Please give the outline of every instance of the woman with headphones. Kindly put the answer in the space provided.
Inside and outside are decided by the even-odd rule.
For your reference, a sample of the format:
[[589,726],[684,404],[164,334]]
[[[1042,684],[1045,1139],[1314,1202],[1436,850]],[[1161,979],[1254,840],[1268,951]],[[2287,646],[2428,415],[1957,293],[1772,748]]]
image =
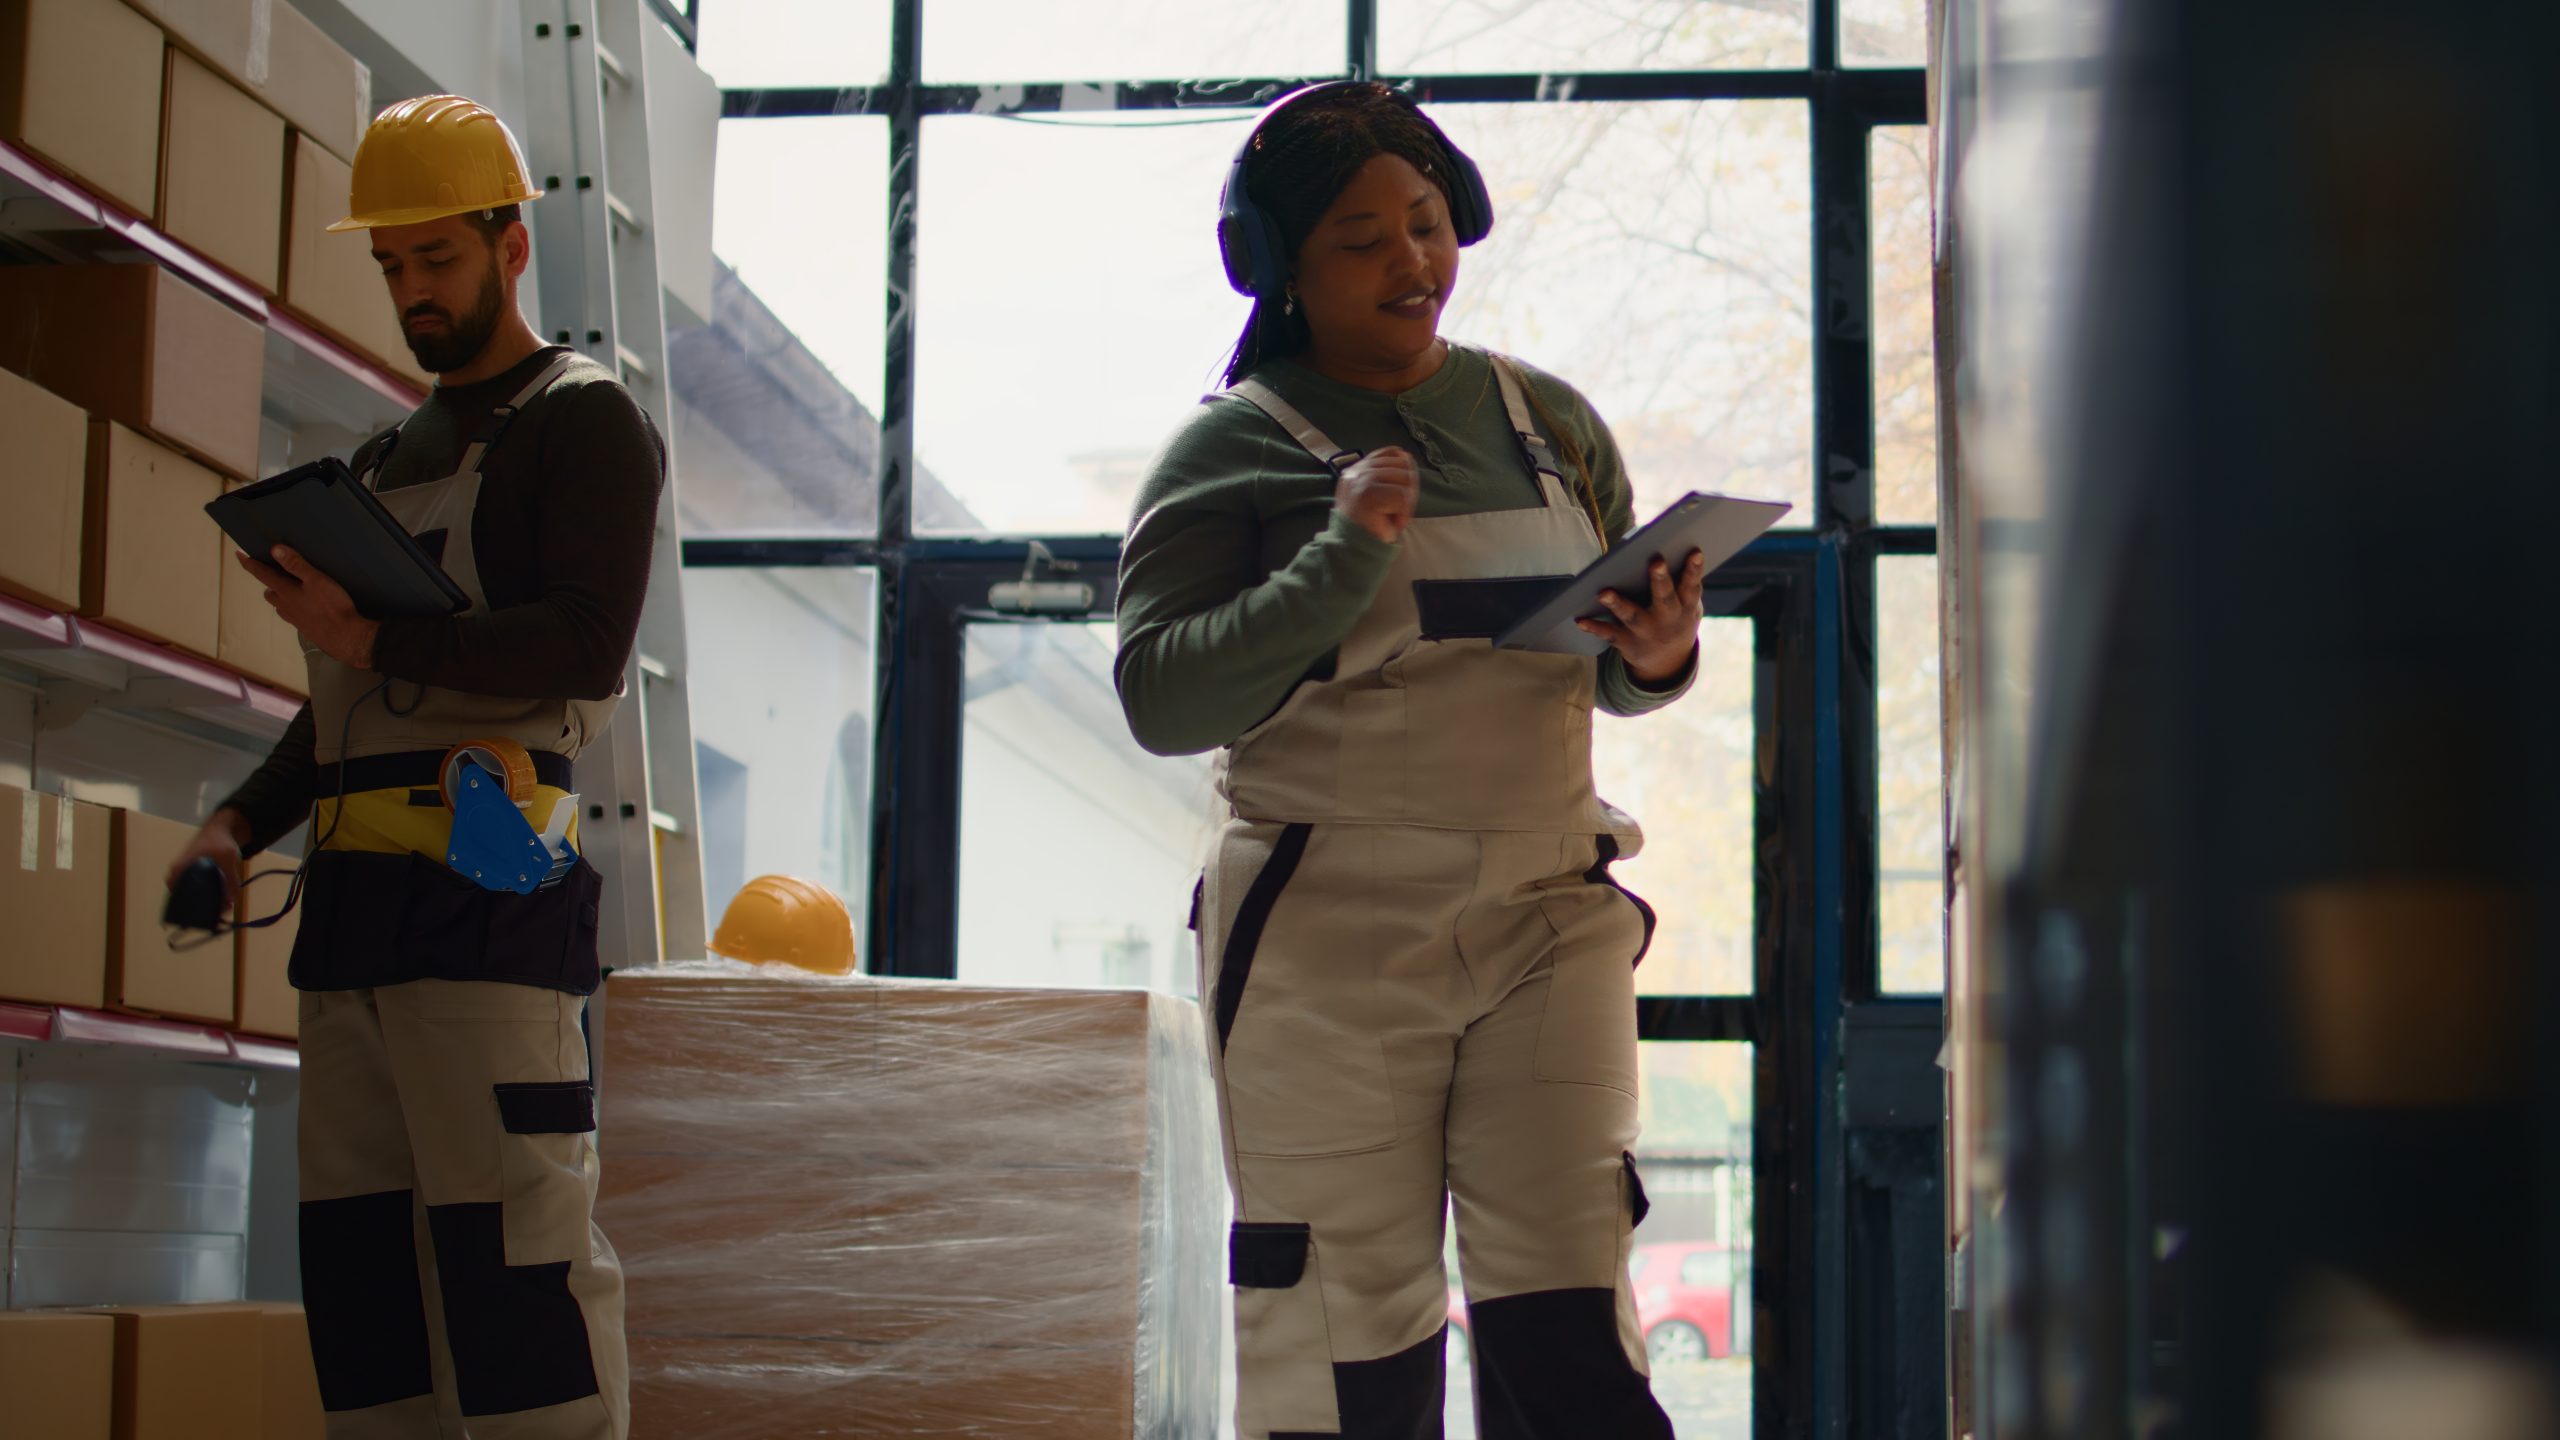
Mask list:
[[1610,597],[1602,657],[1494,650],[1485,636],[1632,528],[1630,488],[1612,437],[1584,399],[1564,382],[1437,334],[1464,247],[1485,236],[1493,218],[1482,177],[1410,100],[1378,83],[1338,82],[1293,94],[1265,113],[1229,170],[1219,229],[1230,281],[1256,300],[1226,378],[1155,459],[1123,552],[1116,679],[1135,737],[1158,754],[1224,749],[1216,770],[1225,817],[1196,902],[1204,996],[1214,997],[1221,1110],[1236,1211],[1231,1240],[1242,1436],[1438,1437],[1445,1361],[1444,1213],[1454,1201],[1482,1434],[1489,1440],[1668,1440],[1672,1427],[1652,1396],[1628,1278],[1630,1236],[1646,1205],[1634,1162],[1638,1085],[1634,969],[1652,935],[1652,912],[1608,878],[1641,832],[1594,793],[1590,711],[1640,715],[1683,694],[1695,668],[1702,562],[1654,563],[1650,594]]

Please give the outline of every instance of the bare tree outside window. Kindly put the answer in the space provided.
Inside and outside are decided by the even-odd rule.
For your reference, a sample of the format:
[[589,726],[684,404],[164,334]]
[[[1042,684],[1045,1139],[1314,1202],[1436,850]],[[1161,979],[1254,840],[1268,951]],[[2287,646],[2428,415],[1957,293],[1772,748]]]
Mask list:
[[1840,0],[1840,51],[1844,66],[1921,66],[1926,63],[1928,50],[1926,0]]
[[1790,500],[1792,524],[1810,523],[1812,426],[1809,143],[1805,107],[1793,100],[1443,106],[1440,121],[1484,169],[1497,216],[1493,234],[1463,258],[1444,333],[1517,355],[1583,390],[1616,436],[1636,488],[1639,519],[1648,519],[1683,492],[1696,490]]
[[1927,127],[1899,126],[1875,128],[1870,141],[1870,244],[1874,353],[1873,372],[1876,460],[1876,516],[1882,524],[1935,525],[1938,517],[1938,430],[1931,258],[1931,170]]
[[1634,70],[1799,68],[1809,60],[1805,0],[1379,0],[1379,64],[1389,74],[1512,73],[1554,74]]

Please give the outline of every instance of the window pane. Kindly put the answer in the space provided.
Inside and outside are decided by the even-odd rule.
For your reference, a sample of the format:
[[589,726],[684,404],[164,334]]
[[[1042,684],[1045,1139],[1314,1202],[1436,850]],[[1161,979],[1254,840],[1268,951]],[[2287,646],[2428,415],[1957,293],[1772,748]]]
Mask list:
[[1811,522],[1812,431],[1809,146],[1805,106],[1789,101],[1438,106],[1435,116],[1484,171],[1498,217],[1490,237],[1464,254],[1443,333],[1518,355],[1582,389],[1615,433],[1635,485],[1640,521],[1688,490],[1788,499],[1792,524]]
[[927,81],[1170,80],[1197,77],[1268,77],[1339,74],[1348,59],[1344,0],[1074,0],[931,0],[925,5],[924,70]]
[[1870,220],[1877,517],[1884,523],[1935,525],[1938,519],[1937,458],[1937,374],[1935,365],[1929,131],[1923,126],[1895,126],[1870,131]]
[[1640,991],[1657,994],[1752,994],[1754,986],[1753,634],[1748,620],[1716,618],[1701,626],[1699,679],[1690,693],[1662,711],[1632,720],[1601,716],[1595,721],[1594,772],[1602,795],[1635,817],[1647,833],[1641,854],[1616,866],[1613,877],[1653,906],[1658,918],[1654,942],[1638,973]]
[[1636,1235],[1631,1264],[1638,1314],[1652,1356],[1654,1390],[1682,1440],[1748,1440],[1752,1433],[1750,1360],[1753,1185],[1754,1047],[1736,1043],[1649,1042],[1641,1046],[1642,1129],[1635,1156],[1652,1209]]
[[869,85],[886,78],[889,69],[891,0],[708,0],[700,6],[697,57],[702,68],[726,88]]
[[714,926],[742,884],[762,874],[790,874],[822,883],[842,896],[854,914],[862,954],[867,955],[876,575],[868,569],[790,568],[690,568],[683,575],[707,916]]
[[1379,0],[1378,9],[1380,69],[1387,74],[1552,73],[1631,70],[1801,68],[1810,61],[1804,0],[1495,0]]
[[1114,629],[1106,623],[973,624],[967,629],[967,697],[964,713],[958,978],[998,985],[1139,986],[1188,995],[1198,990],[1188,904],[1206,853],[1212,811],[1207,757],[1155,757],[1139,749],[1128,733],[1112,680]]
[[[917,362],[918,529],[937,532],[1118,533],[1125,529],[1146,461],[1174,426],[1214,387],[1250,306],[1225,283],[1214,238],[1217,190],[1250,115],[1235,114],[1227,124],[1041,124],[971,116],[925,121],[919,223]],[[1106,195],[1111,223],[1078,223]]]
[[1839,44],[1842,64],[1854,67],[1919,67],[1927,64],[1928,50],[1926,0],[1840,0]]
[[[1652,1389],[1682,1440],[1751,1440],[1751,1269],[1753,1249],[1754,1048],[1740,1043],[1657,1042],[1641,1045],[1641,1134],[1635,1154],[1651,1211],[1635,1236],[1629,1271],[1652,1360]],[[1470,1351],[1461,1306],[1452,1305],[1462,1324],[1451,1333],[1446,1381],[1446,1440],[1477,1440]],[[1453,1233],[1447,1258],[1453,1298],[1463,1294]]]
[[870,117],[722,121],[714,196],[714,313],[706,319],[669,305],[669,357],[680,512],[685,535],[868,535],[875,528],[883,359],[886,121]]
[[1881,947],[1880,989],[1885,993],[1934,994],[1944,990],[1944,851],[1938,563],[1934,556],[1885,556],[1877,560],[1877,638],[1879,826],[1878,847]]

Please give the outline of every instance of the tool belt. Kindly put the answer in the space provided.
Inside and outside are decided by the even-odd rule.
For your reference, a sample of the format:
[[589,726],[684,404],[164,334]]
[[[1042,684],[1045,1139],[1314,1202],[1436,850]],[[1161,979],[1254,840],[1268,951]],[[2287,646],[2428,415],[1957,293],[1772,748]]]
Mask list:
[[[601,976],[598,940],[602,878],[581,856],[557,882],[523,895],[485,888],[442,862],[451,819],[439,787],[444,751],[422,751],[362,758],[322,769],[322,807],[336,807],[326,820],[315,815],[314,830],[333,839],[310,857],[289,976],[296,989],[325,991],[380,987],[424,979],[515,983],[583,995],[595,991]],[[567,757],[537,753],[534,774],[553,805],[566,802]],[[343,802],[336,799],[342,777],[347,787]]]

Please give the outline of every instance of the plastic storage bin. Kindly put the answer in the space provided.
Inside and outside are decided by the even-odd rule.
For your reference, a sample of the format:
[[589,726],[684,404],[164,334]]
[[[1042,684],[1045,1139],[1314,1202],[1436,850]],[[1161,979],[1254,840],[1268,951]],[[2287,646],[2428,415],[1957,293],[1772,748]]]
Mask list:
[[246,1291],[253,1104],[258,1078],[251,1070],[66,1046],[19,1046],[12,1072],[13,1176],[7,1302],[13,1308],[61,1305],[185,1303],[242,1299]]

